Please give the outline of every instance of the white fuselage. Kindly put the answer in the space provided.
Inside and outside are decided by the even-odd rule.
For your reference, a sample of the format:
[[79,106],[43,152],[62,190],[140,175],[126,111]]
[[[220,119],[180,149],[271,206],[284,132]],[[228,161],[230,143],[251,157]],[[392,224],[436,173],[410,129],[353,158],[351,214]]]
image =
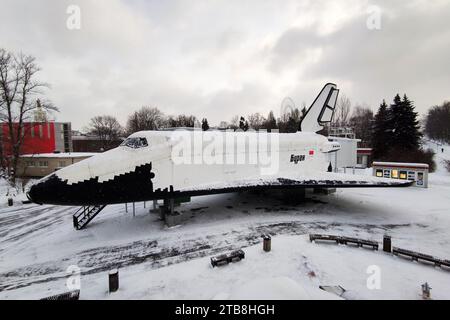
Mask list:
[[122,146],[93,157],[56,172],[57,177],[71,184],[97,177],[99,183],[114,179],[114,177],[134,171],[136,167],[148,163],[152,163],[152,171],[155,175],[153,182],[154,189],[163,189],[172,186],[175,191],[210,183],[232,181],[245,178],[255,178],[261,176],[274,176],[294,174],[297,176],[303,172],[326,171],[329,164],[327,153],[336,150],[340,146],[328,141],[324,136],[313,133],[265,133],[264,137],[260,134],[255,132],[187,131],[144,131],[133,134],[129,137],[146,137],[149,146],[138,148],[131,148],[127,146]]
[[338,142],[329,142],[327,138],[317,133],[332,119],[339,90],[335,84],[328,83],[323,88],[304,116],[301,125],[302,132],[292,133],[284,133],[217,131],[182,130],[168,131],[145,131],[137,132],[128,137],[121,146],[62,169],[42,179],[32,186],[27,193],[28,198],[35,203],[45,204],[93,206],[171,198],[254,189],[320,187],[379,187],[408,186],[407,182],[402,183],[393,181],[372,181],[366,177],[359,178],[326,172],[331,170],[329,153],[341,149]]

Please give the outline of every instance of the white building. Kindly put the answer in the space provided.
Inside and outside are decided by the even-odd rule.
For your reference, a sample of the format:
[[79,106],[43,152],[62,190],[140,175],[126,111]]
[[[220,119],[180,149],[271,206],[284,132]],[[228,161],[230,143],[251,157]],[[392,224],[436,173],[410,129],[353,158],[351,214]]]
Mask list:
[[329,154],[329,160],[331,163],[333,171],[337,171],[342,168],[353,168],[357,167],[357,144],[362,140],[358,139],[354,139],[350,138],[329,136],[327,140],[337,142],[341,145],[341,150]]

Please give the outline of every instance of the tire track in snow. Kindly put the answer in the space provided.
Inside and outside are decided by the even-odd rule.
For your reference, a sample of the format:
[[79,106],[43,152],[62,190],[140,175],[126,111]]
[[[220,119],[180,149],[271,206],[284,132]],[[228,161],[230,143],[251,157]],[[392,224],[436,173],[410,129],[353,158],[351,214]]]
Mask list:
[[[50,225],[55,225],[61,222],[64,217],[74,208],[70,207],[66,207],[58,209],[52,207],[40,208],[38,207],[33,210],[21,214],[14,218],[7,218],[3,220],[0,220],[0,238],[4,241],[16,241],[23,237],[39,231],[44,228],[46,228]],[[50,212],[51,210],[51,214],[47,214]]]
[[175,242],[169,238],[156,240],[152,239],[136,241],[122,245],[114,246],[105,246],[81,251],[70,257],[66,257],[61,259],[14,269],[0,274],[0,291],[12,290],[40,283],[67,278],[66,268],[71,265],[79,265],[82,275],[92,274],[144,263],[151,268],[158,268],[194,259],[217,254],[237,249],[244,248],[260,243],[262,234],[281,235],[304,235],[312,232],[335,231],[345,227],[351,227],[371,233],[380,233],[397,228],[410,227],[410,224],[388,224],[384,225],[368,224],[354,224],[318,222],[307,222],[293,221],[288,222],[257,224],[236,229],[224,233],[203,235],[195,238],[179,240]]

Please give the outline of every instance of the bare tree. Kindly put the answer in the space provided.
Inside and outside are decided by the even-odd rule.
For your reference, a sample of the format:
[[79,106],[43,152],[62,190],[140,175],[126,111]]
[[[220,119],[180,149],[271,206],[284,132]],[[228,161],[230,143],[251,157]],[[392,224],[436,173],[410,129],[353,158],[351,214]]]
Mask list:
[[360,106],[356,106],[349,120],[349,125],[353,128],[356,138],[361,139],[361,147],[367,147],[371,146],[372,136],[372,128],[374,117],[373,111],[368,107]]
[[185,127],[201,127],[200,123],[196,117],[192,115],[186,115],[182,114],[177,116],[176,117],[170,116],[166,119],[165,124],[166,127],[176,128]]
[[[3,142],[7,142],[11,152],[11,159],[9,163],[11,182],[15,184],[17,165],[25,135],[25,128],[24,124],[32,116],[35,109],[39,107],[46,110],[59,111],[56,107],[49,102],[44,102],[41,100],[37,105],[35,98],[43,94],[43,89],[48,87],[48,85],[35,79],[40,69],[36,63],[34,57],[22,54],[14,54],[3,49],[0,49],[0,120],[8,125],[8,136],[3,138]],[[5,145],[1,150],[5,152]]]
[[91,119],[88,129],[89,134],[94,135],[98,137],[102,144],[102,149],[106,150],[110,149],[114,142],[118,141],[123,133],[123,129],[120,124],[115,117],[107,115],[97,116]]
[[264,117],[264,116],[257,112],[252,114],[247,117],[248,119],[249,125],[251,129],[257,130],[261,129],[264,125],[266,120]]
[[450,102],[446,100],[442,105],[433,107],[429,109],[427,114],[425,118],[425,134],[432,139],[447,143],[450,143]]
[[341,95],[337,102],[332,124],[335,126],[344,127],[348,125],[349,116],[350,116],[351,103],[350,99],[346,96],[345,95]]
[[221,121],[219,124],[219,128],[227,129],[229,126],[229,124],[225,121]]
[[147,130],[156,130],[164,126],[165,118],[164,114],[156,107],[152,107],[144,106],[139,110],[130,115],[127,122],[127,133],[131,134],[135,132]]
[[240,120],[240,116],[236,115],[232,117],[230,121],[229,126],[230,128],[235,130],[239,128]]

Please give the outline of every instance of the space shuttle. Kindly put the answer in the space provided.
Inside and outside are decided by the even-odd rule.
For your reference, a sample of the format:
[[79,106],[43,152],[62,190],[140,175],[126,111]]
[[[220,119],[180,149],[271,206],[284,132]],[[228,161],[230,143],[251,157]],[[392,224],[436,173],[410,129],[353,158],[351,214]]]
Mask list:
[[328,83],[322,89],[308,110],[302,121],[298,133],[285,133],[258,131],[248,131],[244,132],[184,130],[166,131],[143,131],[132,134],[118,147],[59,170],[41,179],[30,188],[27,194],[32,203],[77,206],[102,205],[177,198],[251,190],[316,188],[408,187],[412,182],[377,177],[353,175],[332,172],[331,155],[340,149],[339,143],[330,141],[324,136],[317,133],[332,120],[339,91],[335,84]]

